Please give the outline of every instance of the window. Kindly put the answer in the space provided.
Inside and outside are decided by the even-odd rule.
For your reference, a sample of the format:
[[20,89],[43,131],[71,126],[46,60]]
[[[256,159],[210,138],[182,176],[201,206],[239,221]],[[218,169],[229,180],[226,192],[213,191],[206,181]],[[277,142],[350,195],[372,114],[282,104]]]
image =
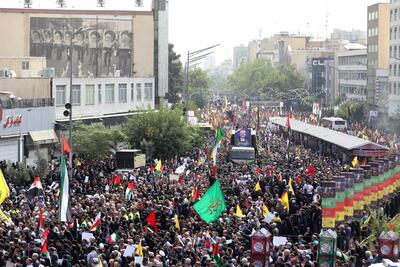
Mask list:
[[22,70],[29,70],[29,62],[27,61],[23,61],[22,64]]
[[395,96],[397,89],[396,91],[397,87],[396,89],[397,84],[395,82],[393,85],[393,93]]
[[137,93],[136,97],[137,101],[142,101],[142,95],[141,97],[142,93],[142,87],[141,85],[143,84],[137,83],[136,86]]
[[152,98],[153,92],[152,92],[153,90],[153,84],[151,83],[145,83],[145,100],[152,100],[153,96]]
[[86,85],[86,105],[94,105],[95,101],[94,97],[95,95],[95,86],[93,85]]
[[65,105],[66,97],[66,86],[64,85],[57,85],[56,88],[56,106],[61,106]]
[[127,101],[127,84],[119,84],[118,86],[119,102],[122,103],[126,103]]
[[393,84],[389,83],[389,94],[392,94],[392,85]]
[[98,84],[97,88],[98,86],[98,103],[101,104],[102,102],[102,85],[100,84]]
[[81,86],[79,85],[72,85],[72,104],[75,105],[80,105],[81,103]]
[[395,63],[393,66],[393,76],[396,76],[397,74],[397,66]]
[[105,87],[105,103],[114,103],[114,84],[106,84]]
[[131,100],[133,103],[134,99],[134,83],[131,83]]

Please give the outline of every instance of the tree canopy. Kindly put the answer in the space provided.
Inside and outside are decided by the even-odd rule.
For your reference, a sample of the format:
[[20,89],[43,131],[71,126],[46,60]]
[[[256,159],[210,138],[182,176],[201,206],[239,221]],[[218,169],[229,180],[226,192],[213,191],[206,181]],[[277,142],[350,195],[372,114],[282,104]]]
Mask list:
[[205,105],[208,101],[209,95],[209,90],[211,82],[207,72],[199,68],[195,68],[190,70],[189,79],[189,97],[191,94],[191,99],[189,100],[192,100],[196,103],[197,107],[201,108],[205,106]]
[[106,128],[103,124],[99,123],[92,124],[86,125],[81,122],[76,122],[78,123],[74,123],[73,130],[73,151],[74,151],[88,159],[101,159],[106,157],[110,155],[110,151],[117,148],[117,144],[126,141],[126,136],[118,129],[112,129]]
[[304,79],[293,66],[284,66],[274,67],[269,60],[260,59],[250,62],[245,62],[237,69],[233,73],[229,78],[229,83],[232,89],[239,94],[246,94],[251,97],[255,97],[263,99],[268,99],[270,98],[283,100],[291,95],[290,90],[298,88],[304,88]]
[[197,146],[202,139],[199,129],[194,128],[188,125],[185,121],[181,119],[182,111],[181,109],[176,109],[172,110],[160,110],[159,112],[151,111],[135,115],[129,117],[127,122],[123,128],[124,133],[128,136],[128,141],[133,148],[139,148],[146,152],[147,156],[162,159],[169,159],[182,154],[193,146]]
[[175,53],[174,49],[174,45],[173,44],[169,44],[169,72],[168,91],[169,91],[167,95],[168,101],[171,103],[175,103],[178,101],[179,97],[178,98],[178,93],[182,92],[183,82],[183,69],[182,64],[180,60],[180,55]]

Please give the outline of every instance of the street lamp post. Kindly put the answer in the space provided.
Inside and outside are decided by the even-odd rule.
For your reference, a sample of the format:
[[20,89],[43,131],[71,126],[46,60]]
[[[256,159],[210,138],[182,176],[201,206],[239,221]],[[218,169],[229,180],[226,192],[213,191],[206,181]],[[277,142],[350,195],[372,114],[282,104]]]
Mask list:
[[[189,73],[191,65],[191,64],[203,59],[214,52],[214,51],[206,53],[204,52],[206,52],[220,45],[221,44],[218,44],[205,48],[192,52],[188,51],[187,56],[187,60],[185,64],[185,91],[183,95],[184,95],[185,103],[185,108],[187,111],[188,104],[189,98],[188,100],[189,88]],[[193,64],[195,65],[199,64],[197,63],[198,64]]]
[[[93,28],[90,27],[86,28],[81,27],[73,33],[70,39],[68,58],[69,60],[70,83],[69,88],[69,102],[70,106],[69,113],[69,144],[71,148],[72,146],[72,141],[73,143],[72,134],[72,116],[73,96],[73,92],[72,88],[73,80],[72,56],[73,40],[77,34],[79,34],[89,30]],[[69,153],[69,164],[71,168],[72,166],[72,153],[73,152]]]

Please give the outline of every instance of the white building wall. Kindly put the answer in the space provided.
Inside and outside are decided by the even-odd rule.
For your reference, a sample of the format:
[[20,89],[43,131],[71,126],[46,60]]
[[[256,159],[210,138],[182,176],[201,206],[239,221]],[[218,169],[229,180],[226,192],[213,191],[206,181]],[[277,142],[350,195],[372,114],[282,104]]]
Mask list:
[[[73,105],[72,110],[73,119],[81,119],[89,117],[100,117],[106,115],[125,113],[138,110],[149,109],[154,109],[154,78],[138,78],[121,77],[117,78],[73,78],[73,85],[80,85],[80,90],[81,100],[79,105]],[[70,81],[68,78],[54,78],[53,83],[53,95],[55,99],[56,107],[56,120],[68,119],[62,114],[65,110],[65,105],[70,99],[69,87]],[[106,103],[106,84],[114,84],[114,101],[111,103]],[[94,85],[94,104],[88,104],[86,97],[86,85]],[[119,101],[119,84],[126,84],[127,91],[126,94],[126,102]],[[57,86],[65,86],[65,103],[61,103],[58,99],[57,92]],[[145,99],[145,84],[151,83],[151,99]],[[138,85],[140,85],[141,95],[140,99],[137,98]],[[101,102],[99,96],[99,86],[101,86]]]
[[[392,51],[390,57],[389,90],[389,105],[388,109],[389,116],[392,116],[400,107],[400,59],[399,61],[400,55],[400,0],[391,1],[390,31],[390,51]],[[394,68],[397,68],[395,73]],[[393,52],[396,51],[396,54]]]
[[165,10],[159,10],[158,31],[158,72],[158,87],[159,97],[165,97],[166,93],[168,93],[168,78],[169,68],[168,70],[169,64],[169,51],[168,45],[169,47],[168,26],[168,1],[165,1]]

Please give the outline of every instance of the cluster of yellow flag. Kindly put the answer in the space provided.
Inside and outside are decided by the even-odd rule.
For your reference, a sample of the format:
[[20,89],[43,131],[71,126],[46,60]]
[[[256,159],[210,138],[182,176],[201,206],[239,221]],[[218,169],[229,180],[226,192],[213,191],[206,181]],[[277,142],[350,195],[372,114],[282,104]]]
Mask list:
[[236,208],[236,215],[239,219],[240,218],[244,217],[244,215],[239,205],[237,203]]
[[255,191],[257,192],[261,190],[260,184],[261,183],[257,182],[254,188]]
[[179,230],[180,232],[180,226],[179,219],[177,214],[175,214],[174,218],[175,224],[175,228]]
[[9,197],[10,193],[10,191],[4,177],[2,172],[0,168],[0,205],[2,204],[7,197]]
[[138,245],[136,249],[136,254],[141,257],[143,257],[143,250],[141,240],[140,240]]
[[158,160],[156,166],[155,165],[155,170],[160,171],[162,166],[162,161],[160,160],[162,159]]
[[359,165],[359,161],[357,156],[355,156],[352,161],[351,163],[353,167],[357,167]]
[[281,202],[283,206],[284,206],[288,213],[289,211],[289,201],[288,194],[286,191],[282,194],[281,198]]

